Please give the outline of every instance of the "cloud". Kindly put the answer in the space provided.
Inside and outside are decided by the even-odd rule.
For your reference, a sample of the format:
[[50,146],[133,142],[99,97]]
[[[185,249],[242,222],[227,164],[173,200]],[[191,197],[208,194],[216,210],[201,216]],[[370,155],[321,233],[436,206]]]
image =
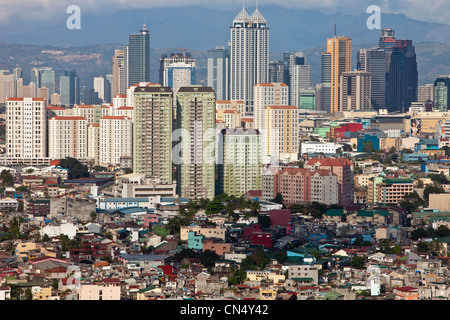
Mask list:
[[238,10],[244,3],[246,7],[254,7],[257,1],[259,6],[275,4],[287,8],[319,9],[329,12],[338,12],[350,14],[363,14],[370,5],[379,5],[383,13],[402,13],[417,20],[447,23],[450,19],[450,11],[449,0],[436,0],[430,1],[418,0],[250,0],[231,0],[227,1],[219,0],[151,0],[147,1],[137,0],[24,0],[15,1],[7,0],[0,0],[0,20],[3,24],[22,19],[32,20],[47,19],[63,19],[67,17],[66,10],[69,5],[78,5],[82,12],[99,15],[114,11],[141,8],[146,9],[150,8],[195,5],[224,9]]

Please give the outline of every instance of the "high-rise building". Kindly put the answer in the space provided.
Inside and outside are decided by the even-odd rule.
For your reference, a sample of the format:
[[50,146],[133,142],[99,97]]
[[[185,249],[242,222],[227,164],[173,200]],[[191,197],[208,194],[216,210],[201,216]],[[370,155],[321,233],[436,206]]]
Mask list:
[[386,105],[386,54],[385,50],[378,48],[372,49],[360,49],[358,53],[357,60],[357,70],[371,73],[371,106],[373,110],[385,109]]
[[87,158],[92,160],[93,165],[99,165],[100,163],[100,124],[98,123],[92,123],[87,126]]
[[105,78],[101,76],[99,77],[94,77],[93,83],[94,91],[97,92],[98,96],[98,98],[102,100],[102,102],[106,102],[105,99]]
[[320,110],[330,112],[331,108],[331,54],[326,52],[327,53],[322,53],[321,60],[321,94],[320,103],[321,107]]
[[[329,112],[333,113],[339,110],[339,98],[340,76],[343,72],[351,71],[352,61],[352,41],[349,37],[341,36],[336,36],[333,38],[329,38],[327,41],[327,52],[330,56],[330,61],[326,61],[326,64],[330,63],[330,107]],[[322,69],[326,66],[322,65]]]
[[389,112],[407,112],[412,102],[416,102],[418,97],[417,93],[418,85],[418,75],[415,49],[411,40],[396,40],[395,46],[393,47],[388,64],[388,69],[386,93],[386,107]]
[[125,75],[125,51],[121,49],[116,49],[113,59],[113,79],[111,89],[113,97],[117,95],[125,95],[127,86]]
[[434,84],[426,84],[418,87],[418,102],[424,103],[425,102],[433,102],[434,100]]
[[214,49],[208,50],[207,71],[207,86],[213,88],[216,93],[216,100],[229,100],[229,50],[223,47],[219,46]]
[[340,95],[339,111],[366,110],[372,110],[371,99],[371,73],[367,72],[359,71],[351,71],[349,72],[344,72],[341,74],[340,85]]
[[253,114],[254,124],[254,128],[260,130],[265,129],[265,124],[264,111],[265,107],[273,105],[284,106],[288,105],[289,97],[289,89],[287,85],[283,83],[259,83],[254,86],[253,103],[254,101]]
[[352,167],[352,163],[348,159],[342,158],[325,158],[323,159],[310,159],[304,163],[304,168],[313,170],[314,169],[323,169],[332,171],[337,177],[338,189],[338,204],[343,206],[350,205],[354,205],[354,183]]
[[6,102],[6,153],[8,156],[22,158],[42,158],[47,156],[47,105],[45,99],[33,98],[9,98]]
[[235,17],[231,30],[231,39],[229,43],[230,51],[230,100],[243,100],[246,104],[246,113],[253,113],[253,86],[258,83],[268,83],[269,51],[269,30],[266,20],[257,9],[254,12],[250,17],[244,7],[239,14]]
[[289,86],[289,90],[290,94],[288,103],[295,106],[299,107],[299,100],[300,90],[306,88],[310,86],[310,66],[305,64],[305,54],[301,51],[296,51],[298,52],[284,53],[284,78],[283,82]]
[[132,120],[124,116],[103,116],[100,120],[100,136],[99,161],[101,165],[116,165],[120,164],[120,158],[124,156],[132,156],[132,141],[133,143],[132,134]]
[[149,31],[144,23],[143,29],[138,34],[129,34],[129,44],[124,49],[125,78],[126,87],[142,82],[150,82],[150,56]]
[[310,87],[310,81],[311,67],[308,65],[292,65],[290,71],[290,81],[289,88],[290,104],[299,108],[300,106],[300,95],[301,91]]
[[41,87],[44,87],[48,89],[48,97],[46,98],[49,102],[52,94],[56,92],[55,73],[55,71],[51,68],[47,67],[42,69],[41,78]]
[[9,73],[9,71],[1,70],[0,71],[0,104],[1,104],[5,103],[7,99],[18,96],[17,95],[17,87],[18,83],[21,83],[22,79],[23,78],[16,79],[14,75]]
[[180,159],[173,159],[177,166],[177,193],[182,197],[190,199],[213,199],[215,195],[215,137],[216,133],[215,128],[215,111],[216,103],[214,90],[210,87],[194,86],[180,88],[177,95],[177,128],[180,133],[181,142],[180,143],[181,149],[179,155]]
[[253,129],[244,130],[242,127],[235,129],[223,129],[219,136],[220,142],[219,146],[218,185],[218,194],[224,193],[238,197],[243,195],[250,190],[261,190],[262,186],[261,136],[259,130]]
[[179,88],[196,84],[195,83],[195,69],[196,63],[195,59],[191,57],[190,53],[183,54],[183,51],[179,54],[171,54],[170,57],[163,55],[160,60],[160,65],[162,69],[160,70],[161,84],[172,89],[173,95],[173,100],[174,116],[176,116],[176,108],[177,104],[176,99]]
[[76,104],[80,104],[80,82],[75,70],[66,70],[63,76],[60,77],[60,83],[59,87],[60,93],[61,105],[68,106],[73,106]]
[[316,94],[316,90],[313,86],[309,88],[300,90],[299,99],[299,104],[298,109],[299,107],[299,112],[303,112],[312,110],[316,110],[317,100],[318,98]]
[[264,156],[270,156],[278,160],[283,160],[294,161],[298,160],[299,147],[298,140],[299,135],[298,130],[299,119],[298,118],[298,108],[294,106],[267,106],[264,110],[264,120],[263,143],[262,150]]
[[396,40],[395,37],[395,33],[393,29],[391,28],[383,28],[381,31],[381,35],[379,39],[379,48],[380,48],[386,52],[392,52],[392,49],[395,45]]
[[283,83],[284,81],[284,72],[285,74],[284,67],[284,61],[270,61],[269,64],[269,71],[268,82],[271,83]]
[[167,183],[172,184],[173,180],[172,165],[172,147],[173,93],[171,87],[164,87],[158,84],[143,84],[138,85],[134,90],[133,105],[134,109],[133,132],[133,172],[159,178],[162,183]]
[[62,159],[67,157],[71,157],[79,159],[85,159],[87,156],[87,121],[85,118],[76,116],[65,116],[61,117],[52,117],[48,122],[48,131],[49,133],[48,138],[49,150],[48,154],[51,159]]
[[434,85],[434,93],[433,91],[434,97],[434,108],[440,111],[448,111],[450,104],[450,96],[449,92],[450,88],[450,76],[440,76],[435,80]]
[[278,194],[282,195],[285,205],[288,206],[292,204],[319,202],[327,205],[338,204],[338,186],[337,177],[332,171],[323,169],[317,169],[313,170],[302,168],[282,168],[273,175],[273,195],[272,200]]

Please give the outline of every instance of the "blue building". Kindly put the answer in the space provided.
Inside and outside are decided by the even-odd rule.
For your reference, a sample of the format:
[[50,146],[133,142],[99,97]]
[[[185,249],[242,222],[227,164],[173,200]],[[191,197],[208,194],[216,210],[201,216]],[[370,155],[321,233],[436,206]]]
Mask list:
[[428,156],[427,154],[411,153],[402,153],[402,160],[406,162],[411,162],[409,161],[417,162],[424,161],[428,160]]
[[380,149],[380,138],[376,135],[366,134],[362,137],[358,138],[357,143],[357,151],[360,152],[364,152],[365,149],[364,146],[369,143],[372,143],[373,147],[373,151],[381,150]]

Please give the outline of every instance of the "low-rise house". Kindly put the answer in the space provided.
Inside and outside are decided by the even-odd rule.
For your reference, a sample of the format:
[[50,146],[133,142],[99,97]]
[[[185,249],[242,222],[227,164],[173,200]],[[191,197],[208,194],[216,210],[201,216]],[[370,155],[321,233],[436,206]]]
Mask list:
[[10,300],[11,298],[11,288],[6,286],[4,287],[0,287],[0,301]]
[[81,285],[78,291],[79,296],[79,300],[121,300],[121,286],[116,283],[100,283],[98,284],[81,284]]
[[33,300],[40,300],[44,301],[49,300],[49,299],[52,295],[52,288],[49,286],[33,286],[31,289]]
[[407,286],[403,287],[395,288],[393,292],[394,292],[395,296],[395,300],[419,300],[419,292],[418,288],[409,286]]
[[364,223],[383,224],[388,225],[392,223],[392,218],[393,214],[384,210],[359,210],[358,212],[349,214],[346,216],[347,222],[352,223]]

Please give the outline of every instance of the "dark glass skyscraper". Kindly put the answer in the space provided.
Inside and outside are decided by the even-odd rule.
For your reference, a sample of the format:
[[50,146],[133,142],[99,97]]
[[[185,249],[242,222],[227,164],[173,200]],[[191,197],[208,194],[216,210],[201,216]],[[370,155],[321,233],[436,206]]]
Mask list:
[[391,28],[383,28],[381,32],[381,35],[379,41],[379,47],[387,52],[392,52],[392,49],[395,45],[396,40],[395,37],[395,33],[393,29]]
[[392,49],[388,63],[388,68],[386,94],[386,107],[389,112],[407,112],[412,102],[417,101],[418,95],[418,75],[415,49],[412,43],[412,40],[396,40],[395,46]]
[[129,44],[125,48],[125,65],[126,81],[127,87],[136,84],[140,82],[150,82],[150,57],[149,34],[149,30],[146,29],[146,25],[144,23],[143,29],[137,34],[129,34]]

